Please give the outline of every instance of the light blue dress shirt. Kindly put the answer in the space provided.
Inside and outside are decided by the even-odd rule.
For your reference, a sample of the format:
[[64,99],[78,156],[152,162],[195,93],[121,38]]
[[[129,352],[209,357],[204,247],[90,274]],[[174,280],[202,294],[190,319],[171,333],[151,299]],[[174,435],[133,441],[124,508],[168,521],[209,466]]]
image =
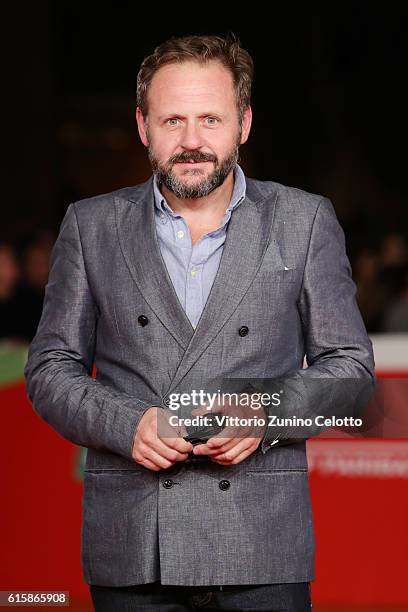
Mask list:
[[155,175],[153,180],[154,190],[156,230],[161,253],[180,303],[194,328],[197,324],[205,305],[217,272],[223,250],[228,224],[233,211],[245,199],[246,189],[245,174],[237,163],[234,170],[234,186],[230,203],[226,211],[220,227],[204,235],[192,246],[191,236],[188,225],[183,217],[172,210],[161,193]]

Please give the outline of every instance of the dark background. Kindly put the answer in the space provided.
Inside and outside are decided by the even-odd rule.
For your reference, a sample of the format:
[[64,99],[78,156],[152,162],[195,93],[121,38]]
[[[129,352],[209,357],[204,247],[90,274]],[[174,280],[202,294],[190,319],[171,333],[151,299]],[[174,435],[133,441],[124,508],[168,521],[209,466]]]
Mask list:
[[[267,14],[261,6],[229,4],[223,15],[219,6],[185,3],[141,6],[137,3],[108,4],[56,2],[9,7],[9,20],[4,21],[3,38],[4,83],[3,150],[5,154],[1,238],[11,238],[20,254],[35,230],[50,229],[54,237],[69,202],[146,180],[150,171],[144,147],[139,141],[134,118],[136,76],[142,59],[167,37],[195,33],[225,34],[234,31],[254,59],[256,72],[253,87],[254,120],[250,140],[241,150],[241,162],[248,176],[265,180],[273,180],[330,197],[346,234],[347,247],[361,295],[359,299],[369,331],[382,331],[384,310],[406,290],[407,239],[408,217],[406,202],[407,93],[405,85],[407,72],[406,13],[403,2],[363,3],[319,3],[269,3]],[[387,284],[386,295],[374,313],[369,311],[378,282]],[[400,269],[389,281],[389,259]],[[385,242],[391,236],[391,253]]]

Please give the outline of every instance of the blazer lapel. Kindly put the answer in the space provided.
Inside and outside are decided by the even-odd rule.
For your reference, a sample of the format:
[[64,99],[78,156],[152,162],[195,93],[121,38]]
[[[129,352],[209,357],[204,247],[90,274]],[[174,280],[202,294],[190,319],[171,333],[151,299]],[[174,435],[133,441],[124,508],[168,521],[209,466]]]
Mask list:
[[248,178],[246,197],[231,215],[219,267],[208,298],[195,331],[179,301],[161,254],[155,227],[153,182],[152,178],[138,187],[130,189],[126,197],[115,197],[116,220],[120,246],[133,279],[148,304],[185,352],[179,364],[168,393],[175,389],[230,318],[247,291],[261,263],[270,239],[277,195],[275,190],[264,195]]
[[173,379],[169,393],[174,390],[195,363],[227,322],[239,304],[249,287],[261,263],[270,239],[277,195],[277,191],[264,195],[251,182],[247,180],[247,194],[245,199],[232,214],[230,219],[223,251],[218,270],[208,298],[194,334],[190,337],[190,341]]
[[153,182],[151,177],[148,181],[135,188],[130,189],[128,197],[115,197],[115,203],[116,221],[119,240],[123,255],[133,278],[149,307],[153,309],[158,317],[182,348],[186,349],[194,332],[193,328],[179,301],[161,254],[155,227]]

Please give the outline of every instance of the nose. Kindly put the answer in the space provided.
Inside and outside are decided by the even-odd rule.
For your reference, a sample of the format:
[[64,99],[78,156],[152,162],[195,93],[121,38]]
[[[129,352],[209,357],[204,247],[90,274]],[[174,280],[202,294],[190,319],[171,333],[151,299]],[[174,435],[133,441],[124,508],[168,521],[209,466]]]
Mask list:
[[180,144],[184,149],[191,150],[197,149],[201,147],[203,143],[200,131],[200,125],[192,121],[190,122],[186,122],[181,134]]

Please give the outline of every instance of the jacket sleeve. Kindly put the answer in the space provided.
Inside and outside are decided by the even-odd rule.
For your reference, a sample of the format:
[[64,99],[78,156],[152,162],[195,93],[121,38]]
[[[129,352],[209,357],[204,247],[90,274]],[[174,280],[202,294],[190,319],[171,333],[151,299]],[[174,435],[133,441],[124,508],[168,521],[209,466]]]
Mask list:
[[[375,389],[374,359],[372,345],[367,333],[355,299],[356,288],[351,276],[351,267],[346,254],[344,233],[338,221],[331,201],[323,197],[318,205],[311,232],[301,289],[297,304],[304,338],[306,359],[308,367],[291,373],[274,386],[285,390],[279,416],[297,415],[302,418],[313,418],[317,415],[346,416],[355,416],[368,401]],[[320,433],[323,428],[311,426],[305,436],[294,428],[284,428],[267,427],[261,443],[262,453],[274,446],[279,446],[281,440],[299,437],[305,438]]]
[[79,445],[112,452],[131,459],[135,430],[141,417],[152,404],[139,398],[116,391],[92,378],[97,319],[97,309],[88,284],[75,208],[75,204],[70,204],[61,225],[60,231],[51,255],[49,279],[46,288],[42,314],[36,334],[29,348],[28,357],[24,372],[28,397],[39,415],[65,438]]

